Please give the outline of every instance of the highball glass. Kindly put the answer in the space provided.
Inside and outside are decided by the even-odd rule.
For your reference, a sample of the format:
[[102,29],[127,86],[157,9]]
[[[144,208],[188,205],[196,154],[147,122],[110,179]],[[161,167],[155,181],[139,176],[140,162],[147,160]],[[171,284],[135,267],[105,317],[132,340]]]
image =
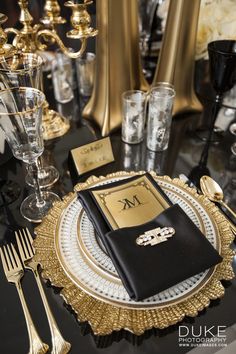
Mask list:
[[154,151],[162,151],[167,149],[169,141],[170,131],[172,116],[172,110],[175,94],[174,88],[171,84],[159,82],[156,86],[151,89],[149,97],[149,109],[147,127],[147,149]]
[[14,88],[0,91],[0,126],[4,132],[8,143],[11,148],[13,155],[18,159],[26,163],[33,177],[35,193],[27,197],[22,203],[20,209],[22,216],[32,222],[41,222],[42,218],[46,215],[48,211],[51,207],[52,203],[60,199],[57,195],[51,192],[42,192],[39,185],[38,172],[38,157],[42,155],[44,149],[42,133],[42,114],[45,97],[43,93],[39,90],[27,87],[23,87],[19,88]]
[[139,143],[143,140],[144,136],[144,131],[146,108],[146,98],[147,96],[145,92],[137,90],[130,90],[132,91],[127,91],[122,94],[123,108],[122,132],[122,140],[127,143],[131,144],[135,144]]
[[71,59],[62,53],[58,53],[57,52],[56,59],[52,61],[52,78],[53,82],[54,94],[56,101],[64,104],[69,102],[74,98],[73,87],[73,74],[72,63]]
[[95,61],[95,54],[93,53],[88,52],[83,55],[83,56],[76,59],[76,63],[77,79],[79,86],[79,90],[81,95],[87,97],[91,96],[93,88],[94,81]]

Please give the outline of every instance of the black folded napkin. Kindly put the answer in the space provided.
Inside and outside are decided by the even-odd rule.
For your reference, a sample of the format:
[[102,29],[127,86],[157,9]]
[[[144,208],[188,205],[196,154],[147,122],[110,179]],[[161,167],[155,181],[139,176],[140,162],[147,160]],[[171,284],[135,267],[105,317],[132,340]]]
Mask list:
[[[136,227],[123,228],[106,233],[105,238],[106,248],[121,279],[130,297],[137,301],[154,295],[168,288],[221,262],[222,258],[206,238],[179,206],[175,204],[163,212],[150,222]],[[153,246],[149,245],[143,246],[137,245],[136,239],[146,231],[158,228],[159,227],[173,227],[176,233],[165,241]]]
[[[206,238],[178,205],[173,205],[169,199],[149,173],[141,176],[137,176],[123,180],[84,190],[78,193],[78,197],[83,207],[112,260],[117,271],[125,287],[131,298],[137,301],[149,297],[174,285],[219,263],[223,259]],[[166,231],[162,228],[172,228],[173,233],[161,235]],[[147,245],[140,244],[140,240]],[[144,235],[145,231],[149,233]]]

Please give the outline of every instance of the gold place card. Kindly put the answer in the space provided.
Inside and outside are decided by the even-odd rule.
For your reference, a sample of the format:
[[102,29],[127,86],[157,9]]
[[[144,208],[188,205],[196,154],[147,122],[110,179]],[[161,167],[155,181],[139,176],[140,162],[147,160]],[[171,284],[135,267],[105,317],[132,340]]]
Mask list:
[[164,197],[145,175],[139,177],[140,178],[112,188],[93,190],[92,193],[98,205],[111,226],[114,230],[119,228],[135,226],[146,223],[154,218],[163,211],[170,206],[170,205]]
[[89,171],[97,168],[107,164],[114,161],[114,157],[112,149],[111,142],[109,137],[104,137],[106,138],[101,139],[74,149],[70,152],[76,169],[79,175],[83,174]]

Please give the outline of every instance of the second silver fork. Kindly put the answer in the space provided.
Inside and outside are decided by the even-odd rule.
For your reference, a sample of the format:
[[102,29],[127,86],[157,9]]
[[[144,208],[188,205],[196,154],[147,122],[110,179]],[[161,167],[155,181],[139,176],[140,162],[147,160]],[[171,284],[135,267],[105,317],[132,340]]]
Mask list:
[[65,341],[60,332],[57,325],[53,315],[51,311],[43,288],[39,274],[38,269],[39,264],[32,259],[35,253],[33,246],[33,240],[31,235],[28,229],[22,229],[22,231],[15,232],[17,244],[22,261],[26,269],[30,269],[33,273],[35,277],[39,290],[44,306],[48,321],[51,333],[52,341],[52,349],[51,354],[67,354],[70,350],[71,344]]

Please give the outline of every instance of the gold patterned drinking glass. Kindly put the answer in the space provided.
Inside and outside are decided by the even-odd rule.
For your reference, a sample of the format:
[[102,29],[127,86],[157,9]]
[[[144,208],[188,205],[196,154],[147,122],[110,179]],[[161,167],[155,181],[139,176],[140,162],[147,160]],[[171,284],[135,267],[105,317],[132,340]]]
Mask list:
[[56,193],[41,191],[39,184],[38,173],[38,157],[42,155],[44,149],[42,133],[42,114],[45,97],[43,93],[37,89],[26,87],[22,87],[20,88],[13,88],[0,91],[0,126],[4,132],[8,143],[11,148],[13,155],[18,159],[26,163],[33,177],[35,193],[28,196],[22,203],[20,209],[22,216],[32,222],[41,222],[42,218],[46,215],[48,211],[51,207],[53,202],[60,200]]
[[[30,87],[42,90],[42,73],[43,59],[38,55],[30,53],[19,53],[6,57],[8,58],[0,58],[0,89],[6,89],[14,87]],[[39,182],[41,187],[48,187],[54,184],[59,178],[59,173],[54,166],[44,166],[41,157],[40,161],[39,176]],[[26,183],[33,187],[33,179],[29,171],[26,177]],[[44,107],[45,107],[46,102],[45,100]]]

